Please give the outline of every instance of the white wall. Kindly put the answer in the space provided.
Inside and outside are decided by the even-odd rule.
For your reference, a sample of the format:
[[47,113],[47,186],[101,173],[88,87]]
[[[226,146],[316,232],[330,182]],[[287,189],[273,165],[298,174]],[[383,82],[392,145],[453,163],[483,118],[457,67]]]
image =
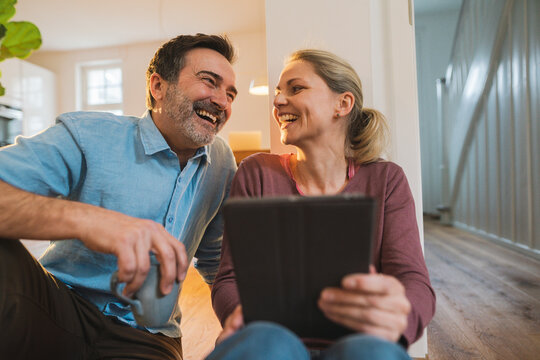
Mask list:
[[[57,77],[57,108],[59,113],[77,110],[76,105],[76,73],[77,63],[116,59],[121,59],[123,68],[124,114],[140,116],[145,110],[145,73],[149,62],[162,42],[148,42],[122,46],[73,51],[36,52],[27,60],[52,71]],[[265,33],[260,33],[242,33],[229,35],[239,54],[238,60],[233,66],[236,73],[236,84],[240,94],[233,105],[233,115],[220,134],[227,140],[229,131],[262,131],[261,147],[270,148],[269,138],[268,115],[268,96],[254,96],[247,93],[251,79],[260,76],[266,76],[266,60]]]
[[[366,106],[379,109],[388,117],[392,138],[388,157],[403,167],[409,181],[416,204],[419,229],[423,230],[419,134],[414,32],[407,0],[336,0],[332,2],[315,2],[311,0],[266,0],[266,27],[269,79],[270,89],[274,88],[283,65],[283,59],[294,50],[307,47],[315,47],[329,50],[348,60],[358,73],[363,83]],[[271,147],[273,152],[291,151],[279,143],[279,131],[271,118]],[[427,342],[424,336],[409,352],[416,357],[424,357],[427,351]]]
[[231,34],[230,37],[238,51],[238,59],[234,66],[236,77],[236,83],[239,94],[234,103],[232,116],[228,123],[222,131],[222,136],[227,140],[229,131],[261,131],[261,147],[265,149],[270,149],[270,127],[268,121],[269,114],[268,103],[269,96],[262,96],[252,95],[248,93],[249,85],[252,80],[258,77],[267,77],[266,41],[264,31],[259,33],[243,34]]
[[437,110],[436,79],[445,77],[446,70],[450,62],[450,55],[453,43],[455,31],[459,15],[459,8],[458,10],[421,14],[417,15],[415,19],[415,28],[418,82],[420,127],[421,144],[423,205],[425,213],[437,214],[436,206],[441,204],[441,178],[440,174],[441,154],[441,143],[440,130]]
[[[373,94],[373,107],[383,112],[389,121],[391,136],[391,141],[388,158],[402,166],[409,182],[412,193],[415,200],[417,222],[420,233],[420,239],[423,246],[423,222],[422,187],[420,148],[420,135],[418,109],[418,100],[414,29],[414,18],[413,9],[408,7],[414,2],[405,0],[371,0],[370,20],[372,31],[372,43],[371,52],[373,67],[372,72]],[[428,352],[426,333],[425,335],[409,348],[409,354],[413,357],[424,358]]]

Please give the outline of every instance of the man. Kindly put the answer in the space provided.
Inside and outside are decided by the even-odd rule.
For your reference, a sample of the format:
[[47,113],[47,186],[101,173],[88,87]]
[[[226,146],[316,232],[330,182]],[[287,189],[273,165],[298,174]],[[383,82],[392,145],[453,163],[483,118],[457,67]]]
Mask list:
[[[118,268],[120,282],[125,282],[124,294],[130,296],[143,284],[153,256],[159,261],[161,275],[160,288],[163,293],[169,293],[175,281],[182,281],[192,257],[197,257],[196,267],[208,283],[212,283],[218,267],[223,225],[219,210],[227,195],[236,166],[230,148],[216,135],[231,115],[231,105],[236,95],[235,77],[231,64],[234,58],[234,49],[226,37],[198,34],[194,36],[179,36],[164,44],[156,53],[147,70],[147,113],[141,118],[82,112],[63,114],[58,119],[58,124],[32,138],[19,138],[15,145],[0,150],[0,300],[0,353],[7,358],[85,359],[96,358],[181,359],[180,310],[164,327],[148,329],[138,326],[128,305],[112,295],[109,288],[110,275]],[[54,239],[38,263],[16,239]]]

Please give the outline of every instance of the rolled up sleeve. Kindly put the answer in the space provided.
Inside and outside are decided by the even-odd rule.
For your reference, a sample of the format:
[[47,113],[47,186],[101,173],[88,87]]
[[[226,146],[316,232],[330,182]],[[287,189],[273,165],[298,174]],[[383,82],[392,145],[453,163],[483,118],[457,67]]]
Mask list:
[[84,167],[84,158],[81,150],[75,138],[76,134],[69,130],[64,124],[60,123],[32,137],[18,137],[15,144],[0,148],[0,180],[23,190],[46,196],[68,196],[79,183]]

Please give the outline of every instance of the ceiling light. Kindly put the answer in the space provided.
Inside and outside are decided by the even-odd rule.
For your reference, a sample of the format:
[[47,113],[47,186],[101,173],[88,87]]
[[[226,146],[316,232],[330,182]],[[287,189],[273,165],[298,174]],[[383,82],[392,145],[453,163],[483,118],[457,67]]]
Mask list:
[[259,77],[259,78],[252,80],[249,87],[249,93],[253,95],[268,95],[268,85],[265,77]]

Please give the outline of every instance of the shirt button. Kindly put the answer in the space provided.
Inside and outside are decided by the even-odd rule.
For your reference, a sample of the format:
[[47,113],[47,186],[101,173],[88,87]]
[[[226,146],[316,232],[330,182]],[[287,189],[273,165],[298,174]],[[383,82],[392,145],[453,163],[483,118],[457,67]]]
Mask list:
[[166,220],[170,223],[174,222],[173,221],[173,217],[170,217]]

